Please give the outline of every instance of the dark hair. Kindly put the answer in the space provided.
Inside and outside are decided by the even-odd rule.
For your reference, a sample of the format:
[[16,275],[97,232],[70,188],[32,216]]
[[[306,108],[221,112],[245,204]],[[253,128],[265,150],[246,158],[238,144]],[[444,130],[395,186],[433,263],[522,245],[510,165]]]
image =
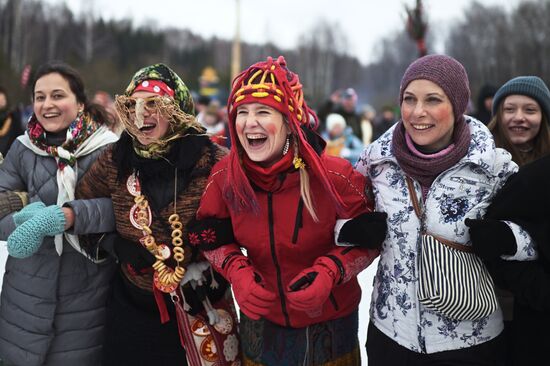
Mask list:
[[536,136],[534,137],[533,150],[528,152],[522,152],[510,141],[509,137],[501,125],[504,103],[500,103],[497,109],[497,112],[487,126],[493,135],[496,147],[502,148],[508,151],[512,156],[512,160],[520,167],[530,162],[538,159],[550,153],[550,120],[541,108],[542,115],[540,130]]
[[72,92],[75,94],[77,102],[84,104],[84,112],[88,113],[97,123],[110,125],[112,118],[102,106],[90,102],[86,94],[83,79],[77,71],[69,65],[59,61],[53,61],[42,65],[38,68],[34,77],[31,88],[31,97],[34,102],[34,94],[37,81],[45,75],[56,73],[62,76],[67,81]]

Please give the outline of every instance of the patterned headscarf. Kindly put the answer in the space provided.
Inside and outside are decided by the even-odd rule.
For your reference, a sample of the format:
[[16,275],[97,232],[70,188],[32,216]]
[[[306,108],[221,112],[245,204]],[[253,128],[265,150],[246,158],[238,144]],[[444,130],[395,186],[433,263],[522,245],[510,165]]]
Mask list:
[[87,113],[79,112],[74,120],[70,124],[67,131],[67,139],[60,146],[48,145],[46,138],[46,132],[33,113],[27,125],[27,131],[29,138],[34,145],[51,156],[58,159],[58,169],[63,170],[66,165],[73,167],[76,161],[74,153],[81,144],[99,128],[99,124],[90,117]]
[[[204,128],[196,121],[195,114],[194,103],[190,91],[180,77],[166,65],[159,63],[142,68],[135,74],[125,91],[125,95],[116,99],[116,109],[119,116],[126,128],[128,133],[133,137],[134,149],[138,155],[147,158],[151,158],[155,159],[163,156],[170,150],[170,142],[190,134],[204,133]],[[173,102],[173,108],[167,109],[165,105],[160,107],[170,114],[168,117],[170,125],[167,134],[157,141],[147,145],[143,145],[136,139],[137,130],[132,119],[128,116],[127,111],[124,105],[124,97],[129,97],[133,94],[136,88],[145,80],[157,80],[167,85],[174,93],[173,99],[169,97]]]
[[254,192],[244,172],[239,156],[242,152],[242,148],[238,139],[235,126],[237,107],[243,104],[252,103],[259,103],[270,106],[283,114],[295,141],[293,166],[297,169],[305,169],[319,180],[334,200],[338,209],[343,207],[342,201],[328,177],[328,172],[320,157],[307,140],[303,128],[314,130],[318,124],[317,116],[307,105],[304,99],[302,87],[298,75],[288,69],[284,57],[280,56],[276,61],[269,56],[266,61],[256,63],[245,70],[234,79],[231,93],[228,99],[228,108],[230,135],[233,148],[230,152],[227,179],[227,184],[224,191],[225,195],[233,204],[235,210],[248,209],[256,210],[258,206]]

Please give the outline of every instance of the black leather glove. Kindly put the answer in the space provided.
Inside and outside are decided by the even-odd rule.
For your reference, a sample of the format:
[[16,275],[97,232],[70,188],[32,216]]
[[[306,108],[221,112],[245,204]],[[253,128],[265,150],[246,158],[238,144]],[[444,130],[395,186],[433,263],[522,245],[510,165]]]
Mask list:
[[146,269],[150,268],[154,263],[156,259],[151,253],[138,242],[131,241],[121,237],[116,239],[114,246],[114,251],[119,261],[123,264],[130,265],[133,270],[137,273],[139,273]]
[[337,239],[338,242],[345,243],[371,249],[379,249],[385,239],[387,231],[387,214],[384,212],[371,212],[369,213],[364,213],[348,221],[342,226]]
[[516,253],[517,249],[517,245],[514,234],[508,225],[502,221],[491,219],[485,219],[481,220],[475,219],[465,219],[465,225],[469,227],[470,236],[474,252],[480,257],[488,260],[495,259],[503,255],[512,255]]

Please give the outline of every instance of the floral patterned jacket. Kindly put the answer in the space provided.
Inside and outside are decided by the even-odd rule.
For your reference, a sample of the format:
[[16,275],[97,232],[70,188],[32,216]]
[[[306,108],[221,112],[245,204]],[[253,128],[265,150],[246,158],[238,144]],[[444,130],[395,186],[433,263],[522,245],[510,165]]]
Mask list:
[[[407,187],[404,173],[391,150],[391,141],[395,126],[366,148],[358,162],[356,169],[371,179],[375,196],[376,210],[388,213],[388,234],[383,245],[374,285],[370,314],[372,323],[385,334],[399,344],[416,352],[431,353],[468,347],[485,342],[497,336],[503,329],[502,313],[499,309],[486,318],[474,321],[460,321],[447,318],[428,309],[418,302],[417,296],[419,247],[421,242],[420,222],[415,213]],[[482,218],[492,198],[505,182],[518,168],[505,150],[496,148],[489,130],[477,120],[465,116],[472,136],[468,152],[456,165],[439,175],[432,184],[422,205],[426,211],[426,229],[430,233],[461,244],[470,245],[469,232],[464,223],[465,218]],[[506,223],[511,226],[518,243],[518,252],[515,258],[527,257],[534,252],[530,238],[526,233],[513,223]],[[414,181],[417,197],[422,197],[419,183]]]

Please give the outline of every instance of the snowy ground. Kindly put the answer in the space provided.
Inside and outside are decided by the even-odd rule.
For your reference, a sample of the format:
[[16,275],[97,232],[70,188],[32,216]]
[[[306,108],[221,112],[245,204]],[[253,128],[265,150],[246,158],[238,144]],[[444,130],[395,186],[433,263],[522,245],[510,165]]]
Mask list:
[[[363,365],[367,366],[367,360],[364,346],[366,341],[366,334],[368,323],[368,313],[372,289],[372,284],[373,278],[376,272],[376,268],[379,260],[376,260],[364,271],[359,275],[359,279],[363,292],[362,299],[360,304],[359,319],[359,339],[361,348]],[[1,288],[5,263],[7,256],[7,251],[5,242],[0,241],[0,290]]]
[[359,339],[361,350],[362,365],[367,366],[367,358],[365,348],[366,336],[369,319],[369,312],[372,289],[373,279],[376,273],[378,262],[377,258],[369,267],[360,274],[358,278],[362,289],[362,297],[359,308]]

